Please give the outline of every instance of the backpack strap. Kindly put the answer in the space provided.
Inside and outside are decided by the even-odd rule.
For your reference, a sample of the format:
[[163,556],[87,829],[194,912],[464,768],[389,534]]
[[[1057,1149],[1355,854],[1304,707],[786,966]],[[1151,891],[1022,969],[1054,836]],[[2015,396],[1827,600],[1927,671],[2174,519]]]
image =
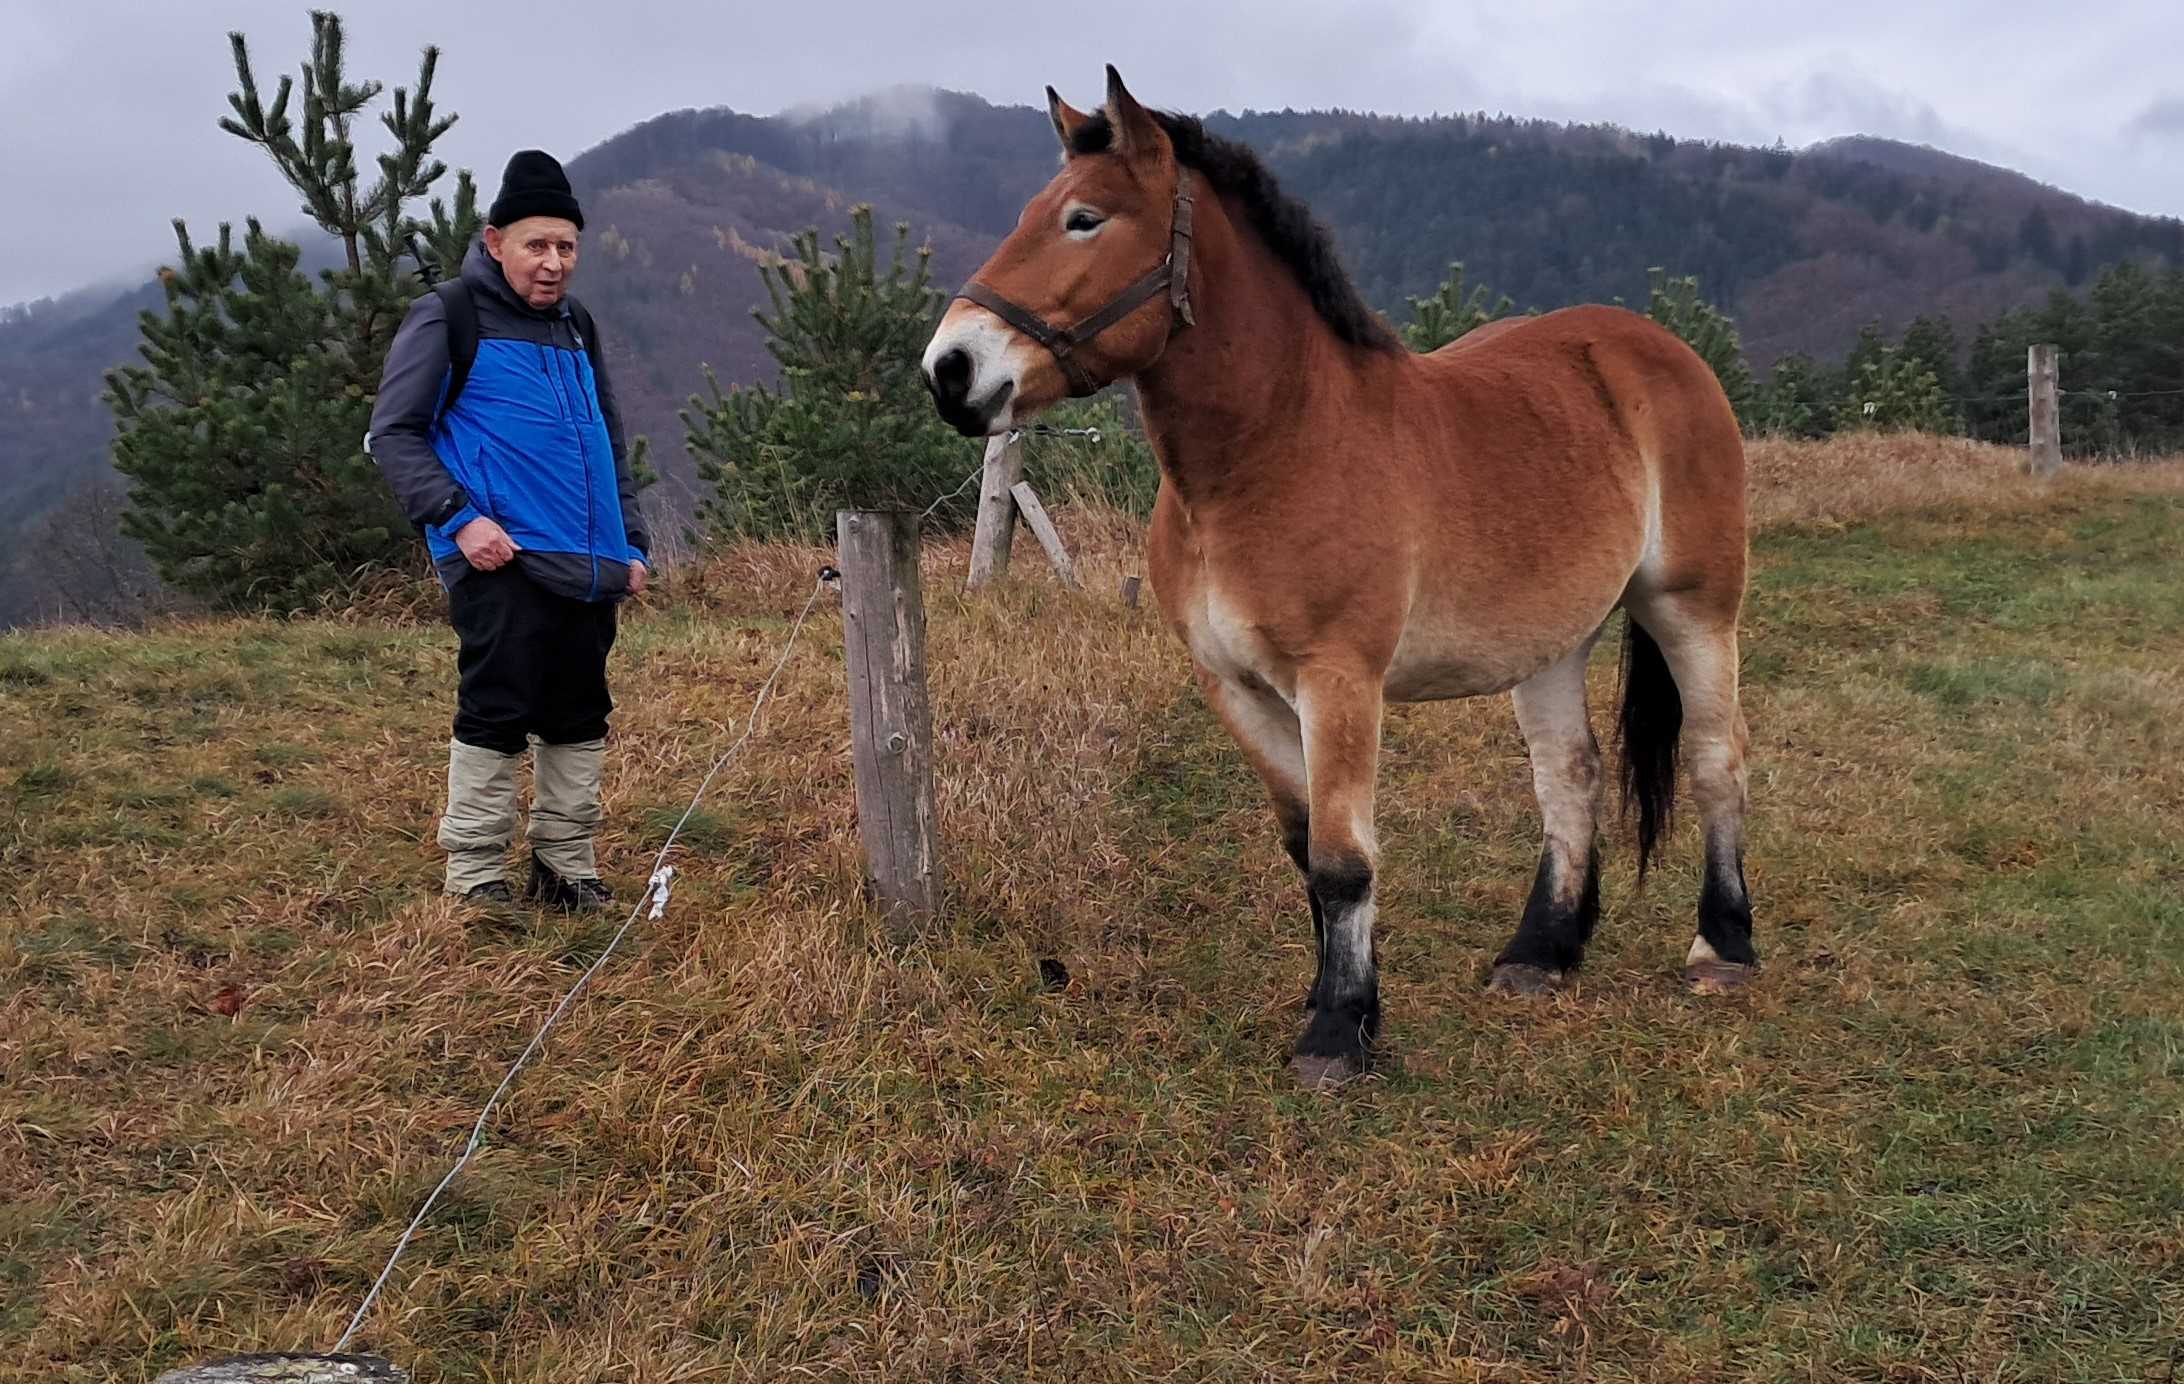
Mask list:
[[603,347],[591,315],[581,301],[571,297],[567,300],[572,321],[578,333],[580,343],[590,359],[596,380],[603,372]]
[[450,375],[439,406],[441,415],[453,408],[464,387],[477,353],[479,334],[477,307],[468,289],[459,278],[435,284],[433,291],[442,301],[447,326],[450,367]]
[[[438,412],[443,415],[453,408],[463,390],[477,354],[479,339],[479,326],[476,304],[467,287],[458,279],[437,283],[432,290],[442,301],[447,325],[450,373]],[[583,304],[572,297],[568,301],[570,315],[596,376],[602,372],[603,348],[591,314]]]

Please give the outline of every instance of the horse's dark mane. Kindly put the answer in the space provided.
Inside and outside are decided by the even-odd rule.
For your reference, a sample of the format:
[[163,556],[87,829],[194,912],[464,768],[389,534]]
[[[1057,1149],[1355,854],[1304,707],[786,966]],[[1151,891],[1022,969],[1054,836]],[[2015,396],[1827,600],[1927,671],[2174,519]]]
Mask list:
[[[1201,173],[1217,190],[1236,200],[1265,244],[1292,270],[1321,318],[1345,342],[1370,349],[1396,351],[1404,348],[1391,326],[1360,297],[1342,263],[1331,235],[1303,203],[1285,193],[1252,149],[1240,143],[1206,133],[1199,118],[1162,111],[1148,111],[1169,138],[1180,163]],[[1112,144],[1113,126],[1105,111],[1092,115],[1076,128],[1070,142],[1071,152],[1081,155],[1103,152]]]

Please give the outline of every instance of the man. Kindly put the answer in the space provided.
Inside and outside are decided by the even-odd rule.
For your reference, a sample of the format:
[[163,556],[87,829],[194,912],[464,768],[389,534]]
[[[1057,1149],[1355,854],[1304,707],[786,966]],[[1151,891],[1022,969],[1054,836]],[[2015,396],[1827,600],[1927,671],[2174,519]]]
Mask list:
[[[445,891],[482,903],[514,902],[504,866],[514,835],[517,763],[528,745],[534,752],[534,795],[526,833],[532,851],[527,897],[567,910],[603,907],[612,896],[598,875],[593,838],[598,822],[609,698],[605,671],[620,599],[645,590],[647,538],[641,525],[620,420],[584,311],[567,297],[584,217],[560,165],[543,151],[525,150],[511,157],[481,240],[470,248],[457,285],[446,285],[414,302],[391,345],[371,421],[369,447],[406,514],[425,534],[459,641],[459,686],[439,844],[447,851]],[[464,377],[450,347],[467,337],[476,352]]]

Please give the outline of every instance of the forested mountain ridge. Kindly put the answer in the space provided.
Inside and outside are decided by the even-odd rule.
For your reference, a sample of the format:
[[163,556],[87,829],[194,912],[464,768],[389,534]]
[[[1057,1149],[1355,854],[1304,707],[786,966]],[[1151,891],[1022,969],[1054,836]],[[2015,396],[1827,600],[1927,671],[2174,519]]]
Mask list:
[[[1423,119],[1290,110],[1207,116],[1210,131],[1250,143],[1331,228],[1366,297],[1400,321],[1407,297],[1429,293],[1453,261],[1522,309],[1617,298],[1642,303],[1650,266],[1700,277],[1703,292],[1733,314],[1756,370],[1788,351],[1838,358],[1870,321],[1892,334],[1916,316],[1948,316],[1963,327],[2086,284],[2100,266],[2128,259],[2184,264],[2184,223],[2102,207],[2009,171],[1921,147],[1853,137],[1798,152],[1693,142],[1623,130],[1478,115]],[[899,87],[825,112],[759,116],[723,109],[669,112],[630,129],[569,161],[589,222],[578,292],[597,312],[631,429],[652,435],[666,503],[687,510],[691,481],[676,415],[708,362],[725,382],[768,379],[774,370],[749,309],[765,300],[756,267],[804,226],[838,233],[861,201],[932,247],[934,282],[950,289],[967,276],[1057,164],[1046,112],[927,88]],[[152,286],[96,303],[82,298],[0,318],[0,535],[22,532],[104,468],[110,425],[99,399],[103,369],[135,358],[137,310],[159,301]],[[0,585],[0,621],[23,613],[20,575]]]

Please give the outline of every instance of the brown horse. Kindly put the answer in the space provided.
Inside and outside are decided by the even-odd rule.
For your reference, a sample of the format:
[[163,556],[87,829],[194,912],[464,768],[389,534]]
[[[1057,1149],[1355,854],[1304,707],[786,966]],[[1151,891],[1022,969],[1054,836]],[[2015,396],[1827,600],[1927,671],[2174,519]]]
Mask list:
[[1197,120],[1142,108],[1110,67],[1105,109],[1082,114],[1047,92],[1064,164],[942,319],[923,362],[940,414],[968,436],[1001,433],[1057,400],[1133,376],[1163,476],[1149,534],[1149,570],[1163,613],[1188,648],[1203,693],[1268,787],[1287,851],[1305,873],[1320,958],[1292,1068],[1310,1085],[1341,1081],[1365,1069],[1380,1023],[1374,951],[1375,783],[1383,704],[1512,692],[1544,823],[1544,851],[1523,917],[1487,979],[1496,993],[1542,993],[1576,967],[1599,914],[1596,832],[1602,761],[1586,708],[1586,659],[1611,612],[1627,611],[1620,722],[1624,800],[1638,807],[1641,872],[1665,831],[1681,756],[1705,825],[1706,875],[1684,977],[1701,992],[1744,985],[1757,965],[1743,864],[1747,735],[1738,700],[1738,626],[1747,562],[1745,467],[1737,421],[1709,366],[1671,333],[1627,310],[1588,306],[1493,324],[1429,355],[1412,354],[1354,291],[1325,232],[1244,147],[1208,135]]

